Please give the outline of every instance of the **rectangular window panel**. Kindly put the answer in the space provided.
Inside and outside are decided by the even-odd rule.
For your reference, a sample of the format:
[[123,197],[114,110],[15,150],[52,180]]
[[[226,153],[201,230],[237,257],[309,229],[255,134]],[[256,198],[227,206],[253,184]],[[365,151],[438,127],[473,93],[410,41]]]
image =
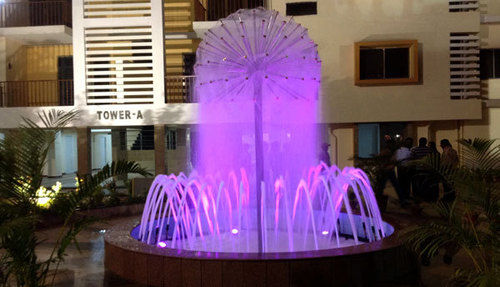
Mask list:
[[489,49],[482,49],[480,52],[480,75],[481,79],[486,79],[493,78],[494,72],[494,67],[493,62],[494,64],[493,55],[493,50]]
[[380,128],[379,124],[358,124],[358,156],[361,158],[370,158],[376,155],[380,152],[379,137],[380,139]]
[[316,15],[317,13],[317,3],[315,2],[297,2],[295,3],[287,3],[286,6],[286,15],[289,16],[295,16],[312,15]]
[[408,78],[409,76],[409,48],[386,48],[385,51],[385,79]]
[[355,85],[361,86],[380,85],[409,84],[417,84],[419,81],[418,41],[416,40],[401,40],[399,41],[383,41],[361,42],[355,43]]
[[360,80],[369,79],[382,79],[384,75],[383,63],[384,61],[383,49],[360,49]]
[[500,78],[500,49],[495,49],[493,53],[494,55],[494,59],[493,63],[494,69],[494,78]]

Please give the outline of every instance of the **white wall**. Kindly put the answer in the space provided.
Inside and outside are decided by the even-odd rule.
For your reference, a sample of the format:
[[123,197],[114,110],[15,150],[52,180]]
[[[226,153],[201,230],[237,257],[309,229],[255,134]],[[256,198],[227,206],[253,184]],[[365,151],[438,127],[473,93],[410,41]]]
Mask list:
[[[479,12],[461,13],[449,13],[449,1],[441,0],[343,0],[317,0],[318,15],[302,16],[295,16],[294,20],[308,29],[310,37],[318,44],[319,55],[322,60],[322,117],[325,122],[344,123],[357,122],[423,121],[434,120],[477,119],[481,116],[480,101],[454,101],[450,99],[449,58],[450,32],[479,32]],[[354,85],[355,62],[354,55],[354,43],[362,41],[409,40],[418,40],[421,66],[421,83],[413,85],[359,87]],[[271,0],[272,8],[284,15],[286,10],[286,3],[295,2],[300,0]]]

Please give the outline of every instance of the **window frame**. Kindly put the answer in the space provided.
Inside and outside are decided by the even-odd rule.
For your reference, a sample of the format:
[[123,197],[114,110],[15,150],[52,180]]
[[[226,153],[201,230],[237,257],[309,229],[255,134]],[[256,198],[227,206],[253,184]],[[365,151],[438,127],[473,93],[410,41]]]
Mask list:
[[[397,41],[378,41],[360,42],[356,42],[354,46],[355,60],[355,85],[360,86],[392,85],[398,85],[415,84],[419,83],[419,65],[418,44],[418,40],[399,40]],[[409,58],[409,78],[374,79],[361,79],[360,74],[361,76],[360,66],[361,64],[360,55],[362,48],[408,48],[410,53]]]

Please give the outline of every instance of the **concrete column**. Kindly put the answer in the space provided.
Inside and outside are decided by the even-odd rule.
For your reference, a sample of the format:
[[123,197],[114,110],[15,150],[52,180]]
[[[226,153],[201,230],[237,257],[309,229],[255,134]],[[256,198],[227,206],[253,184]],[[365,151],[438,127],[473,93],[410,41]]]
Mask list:
[[153,87],[154,95],[154,101],[155,105],[164,105],[165,103],[165,55],[165,46],[164,23],[164,10],[163,1],[151,1],[151,26],[152,32],[153,60],[153,75],[154,89]]
[[77,128],[77,139],[78,161],[78,174],[81,175],[89,174],[91,171],[91,133],[90,128],[86,127],[81,128]]
[[[117,128],[113,128],[111,132],[112,152],[112,161],[115,161],[113,162],[128,160],[126,142],[126,128],[118,127]],[[124,175],[117,178],[120,180],[126,180],[128,176],[127,175]]]
[[126,130],[125,128],[117,127],[118,128],[113,128],[111,133],[112,135],[112,160],[115,161],[126,160],[128,159],[127,155],[126,142]]
[[84,24],[84,1],[72,1],[72,31],[73,55],[74,85],[74,103],[76,107],[81,106],[85,106],[87,102],[86,91],[86,73],[84,73],[86,65],[85,60],[85,53],[86,49],[85,45]]
[[154,128],[154,142],[155,152],[154,150],[155,156],[155,174],[157,175],[166,173],[166,152],[165,129],[166,129],[164,125],[155,125]]

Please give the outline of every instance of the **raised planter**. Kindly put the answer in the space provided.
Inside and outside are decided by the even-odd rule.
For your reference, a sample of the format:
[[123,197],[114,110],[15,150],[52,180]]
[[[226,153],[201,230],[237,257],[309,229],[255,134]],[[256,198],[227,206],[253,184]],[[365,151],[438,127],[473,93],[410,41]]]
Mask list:
[[[81,215],[90,216],[102,219],[107,219],[117,217],[126,217],[138,215],[142,214],[142,212],[145,204],[141,203],[140,204],[120,205],[122,206],[107,207],[90,209],[86,210],[78,211],[77,214]],[[54,214],[48,214],[43,216],[42,220],[38,226],[38,228],[43,229],[56,227],[61,225],[64,223],[62,219]]]
[[78,212],[78,214],[100,218],[105,219],[116,217],[124,217],[138,215],[142,214],[144,208],[144,204],[143,203],[139,204],[123,205],[111,207],[99,208],[84,210]]

